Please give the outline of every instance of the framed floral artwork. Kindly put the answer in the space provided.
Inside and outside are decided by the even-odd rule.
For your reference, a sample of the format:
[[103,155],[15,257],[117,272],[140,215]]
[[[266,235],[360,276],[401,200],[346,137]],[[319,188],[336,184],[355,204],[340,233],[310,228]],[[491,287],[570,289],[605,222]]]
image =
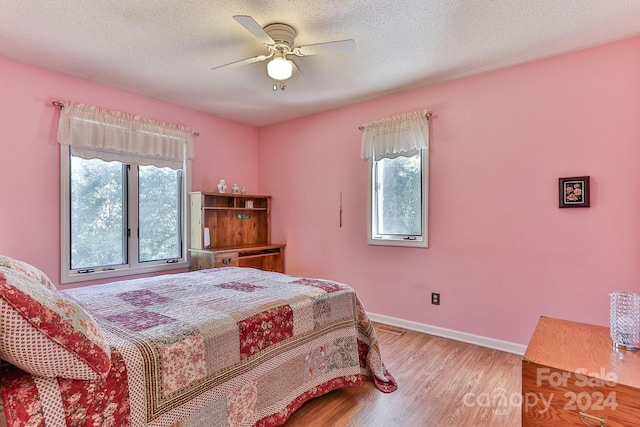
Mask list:
[[582,177],[577,177],[559,178],[559,208],[582,207],[590,207],[590,195],[589,176],[584,176]]

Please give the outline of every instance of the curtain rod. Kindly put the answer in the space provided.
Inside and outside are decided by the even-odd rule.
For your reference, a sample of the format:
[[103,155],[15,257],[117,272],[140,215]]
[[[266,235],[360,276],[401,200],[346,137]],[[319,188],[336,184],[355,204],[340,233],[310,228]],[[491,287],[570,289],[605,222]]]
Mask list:
[[[371,124],[367,124],[365,125],[359,126],[359,130],[361,130],[361,131],[370,126],[371,126]],[[425,113],[424,117],[428,119],[429,121],[430,117],[431,119],[432,113],[428,112],[429,113]]]
[[[64,107],[64,103],[63,103],[59,101],[52,101],[52,105],[62,108]],[[193,133],[194,136],[199,136],[199,132],[195,131]]]

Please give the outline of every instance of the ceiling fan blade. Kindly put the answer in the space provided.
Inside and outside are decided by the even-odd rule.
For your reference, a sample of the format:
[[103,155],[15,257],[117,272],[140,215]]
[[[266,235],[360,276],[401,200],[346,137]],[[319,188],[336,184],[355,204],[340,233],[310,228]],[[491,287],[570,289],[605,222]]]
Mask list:
[[356,46],[354,39],[346,39],[348,40],[343,40],[300,46],[295,48],[293,53],[298,56],[307,56],[320,54],[344,52],[350,52],[355,50]]
[[300,67],[299,64],[294,61],[290,59],[289,59],[297,70],[297,71],[301,77],[305,80],[306,80],[306,76]]
[[254,63],[264,61],[272,56],[274,54],[269,54],[271,55],[261,55],[236,61],[222,65],[211,68],[213,70],[225,67],[234,67],[251,64]]
[[273,44],[276,42],[269,35],[252,17],[244,15],[234,15],[233,18],[263,43],[267,45]]

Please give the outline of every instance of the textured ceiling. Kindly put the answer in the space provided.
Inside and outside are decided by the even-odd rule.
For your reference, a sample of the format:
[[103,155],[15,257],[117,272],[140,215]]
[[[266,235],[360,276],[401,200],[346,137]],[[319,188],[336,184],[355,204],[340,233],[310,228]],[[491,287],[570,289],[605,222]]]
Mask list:
[[[387,94],[640,35],[640,0],[402,0],[287,1],[207,0],[60,0],[54,1],[0,0],[0,55],[252,125],[261,126],[322,111]],[[266,48],[234,19],[232,15],[250,15],[262,26],[278,22],[289,24],[297,30],[296,46],[345,39],[355,39],[356,52],[312,56],[295,59],[304,75],[294,74],[285,91],[273,91],[264,62],[234,68],[210,69],[219,65],[266,53]]]

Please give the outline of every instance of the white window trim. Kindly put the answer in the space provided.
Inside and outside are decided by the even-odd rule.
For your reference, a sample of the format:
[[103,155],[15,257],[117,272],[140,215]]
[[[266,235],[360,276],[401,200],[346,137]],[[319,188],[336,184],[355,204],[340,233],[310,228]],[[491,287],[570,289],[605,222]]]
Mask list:
[[[137,260],[137,246],[128,238],[128,247],[129,263],[104,270],[98,270],[91,272],[78,273],[77,269],[71,270],[70,248],[71,242],[70,215],[70,145],[60,145],[61,207],[61,283],[65,284],[143,274],[149,273],[166,272],[179,269],[189,268],[188,250],[190,246],[188,228],[189,210],[189,203],[187,203],[187,196],[191,189],[191,160],[185,160],[183,170],[183,190],[181,211],[183,216],[182,225],[182,257],[176,262],[169,263],[165,261],[147,262],[143,265],[131,262],[131,258]],[[128,216],[135,215],[130,206]]]
[[421,237],[418,237],[414,240],[408,240],[402,237],[396,236],[375,237],[373,232],[375,224],[374,222],[375,186],[375,160],[372,156],[368,160],[369,171],[368,176],[368,244],[371,245],[409,247],[428,248],[428,218],[429,192],[428,188],[429,176],[429,149],[421,149],[422,155],[422,210],[421,215],[423,232]]

